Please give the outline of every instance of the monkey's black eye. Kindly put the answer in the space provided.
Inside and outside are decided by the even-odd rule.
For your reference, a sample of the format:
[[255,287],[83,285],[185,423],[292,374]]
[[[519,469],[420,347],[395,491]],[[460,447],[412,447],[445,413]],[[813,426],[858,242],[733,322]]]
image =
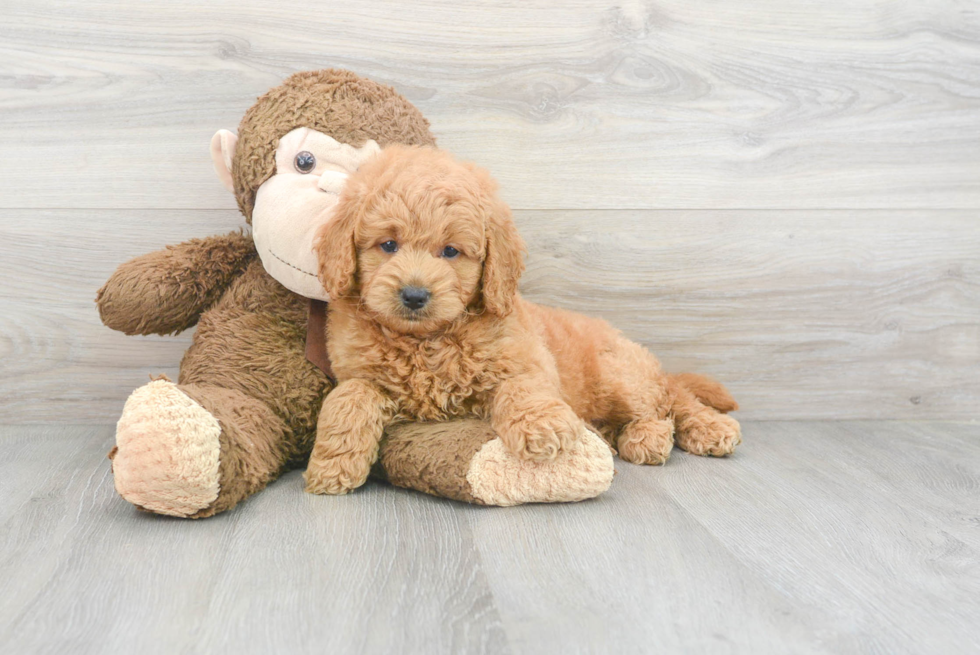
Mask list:
[[316,165],[316,159],[314,155],[307,151],[302,151],[295,156],[294,163],[296,170],[304,174],[312,171]]
[[387,253],[393,253],[397,252],[398,248],[398,244],[393,240],[389,240],[380,244],[380,248]]
[[452,258],[456,257],[459,253],[457,249],[452,246],[447,246],[442,250],[441,256],[445,258]]

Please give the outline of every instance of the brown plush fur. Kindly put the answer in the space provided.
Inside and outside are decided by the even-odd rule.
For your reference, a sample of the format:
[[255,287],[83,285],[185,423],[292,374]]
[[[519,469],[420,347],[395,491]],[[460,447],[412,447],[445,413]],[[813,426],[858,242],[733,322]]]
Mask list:
[[[97,294],[97,305],[104,324],[128,334],[171,334],[199,326],[180,366],[179,388],[215,416],[221,424],[220,494],[216,502],[193,516],[204,517],[228,509],[265,486],[288,467],[304,466],[314,443],[317,416],[331,385],[325,375],[305,358],[308,300],[284,288],[264,271],[250,236],[236,233],[185,242],[132,260],[120,266]],[[237,201],[249,219],[256,189],[275,171],[274,155],[279,138],[299,125],[315,128],[346,144],[359,145],[369,138],[383,144],[401,140],[407,143],[431,144],[435,142],[421,113],[393,90],[345,71],[329,70],[295,74],[265,95],[247,112],[240,125],[234,168]]]
[[428,493],[478,504],[484,501],[474,495],[467,478],[473,458],[482,447],[497,436],[486,421],[465,419],[431,424],[412,422],[392,425],[388,429],[373,473],[397,486],[413,488]]
[[96,301],[103,322],[109,327],[129,335],[176,334],[196,324],[201,314],[218,300],[234,279],[241,276],[257,255],[251,238],[237,231],[227,235],[196,239],[136,258],[121,265],[107,283],[99,290]]
[[341,143],[359,147],[369,140],[373,140],[383,147],[391,143],[414,145],[435,145],[435,140],[429,130],[429,123],[416,108],[391,87],[367,80],[345,70],[330,69],[296,73],[265,94],[245,113],[238,130],[239,140],[234,160],[233,177],[235,192],[241,212],[250,221],[257,190],[275,172],[275,152],[281,137],[297,127],[308,127],[328,135]]
[[[328,325],[330,354],[339,384],[323,405],[316,442],[306,475],[308,491],[340,494],[362,485],[378,453],[378,444],[387,423],[403,420],[435,421],[468,416],[487,417],[507,448],[525,459],[551,460],[580,434],[582,419],[597,425],[614,440],[621,457],[634,463],[661,464],[667,459],[674,441],[676,422],[678,446],[696,454],[724,455],[740,442],[739,423],[698,401],[697,393],[725,405],[724,391],[700,378],[693,379],[694,393],[662,373],[655,357],[601,320],[528,303],[516,293],[525,249],[507,207],[497,196],[495,183],[485,172],[433,148],[392,146],[357,171],[342,194],[334,220],[323,228],[317,245],[320,278],[332,298]],[[401,293],[408,287],[425,289],[431,295],[424,307],[412,309],[402,302]]]

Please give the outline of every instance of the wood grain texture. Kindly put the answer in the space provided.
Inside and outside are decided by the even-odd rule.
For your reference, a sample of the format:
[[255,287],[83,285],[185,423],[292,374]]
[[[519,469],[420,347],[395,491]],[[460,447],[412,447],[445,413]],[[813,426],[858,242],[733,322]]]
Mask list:
[[617,461],[618,474],[610,491],[596,500],[575,504],[479,509],[374,483],[347,497],[314,497],[303,493],[300,473],[292,473],[230,513],[195,522],[142,514],[116,496],[105,452],[112,443],[112,426],[0,428],[0,651],[15,653],[331,652],[468,653],[710,653],[973,652],[980,648],[980,540],[976,537],[980,480],[980,423],[825,422],[746,422],[744,444],[733,457],[721,460],[676,453],[664,467],[640,467]]
[[[604,317],[655,352],[670,371],[690,370],[713,374],[730,386],[743,405],[743,418],[975,418],[980,407],[980,228],[973,212],[889,211],[872,212],[808,211],[520,211],[516,217],[531,251],[523,288],[530,299]],[[114,422],[129,392],[159,372],[173,376],[189,337],[126,337],[101,326],[92,298],[117,264],[132,256],[188,238],[232,230],[241,226],[234,211],[0,211],[0,240],[6,256],[0,259],[0,422]]]
[[10,424],[37,420],[47,414],[48,421],[68,423],[98,420],[115,421],[130,390],[147,382],[150,375],[166,374],[176,379],[179,362],[190,341],[190,332],[176,337],[127,337],[102,326],[94,301],[96,292],[118,265],[127,259],[190,238],[223,233],[242,227],[241,217],[234,212],[46,211],[24,210],[17,212],[0,212],[0,389],[0,419]]
[[705,371],[732,387],[748,418],[977,418],[980,411],[980,223],[975,212],[867,211],[742,211],[704,212],[522,212],[520,224],[531,246],[531,269],[523,287],[530,298],[606,318],[658,354],[668,371]]
[[214,181],[206,146],[217,128],[233,128],[255,97],[297,70],[339,65],[397,87],[429,117],[442,145],[489,168],[502,180],[507,199],[517,208],[980,208],[980,13],[973,2],[961,0],[788,3],[777,0],[702,4],[676,0],[590,0],[505,2],[377,1],[296,2],[274,6],[255,0],[150,3],[38,0],[0,5],[0,79],[2,208],[233,208],[232,201]]
[[[755,425],[754,456],[741,459],[739,467],[720,471],[712,478],[691,481],[665,469],[663,488],[741,561],[788,596],[804,602],[824,626],[823,644],[832,652],[970,652],[980,647],[975,617],[980,590],[980,551],[976,544],[977,496],[949,493],[943,510],[925,509],[919,500],[921,488],[942,484],[950,472],[947,459],[922,457],[923,432],[935,443],[942,440],[944,431],[931,424],[914,439],[901,424],[774,423]],[[880,469],[917,466],[921,476],[883,485],[876,472]],[[965,453],[958,448],[960,471],[970,471],[970,486],[976,485],[979,462],[975,448]],[[972,513],[974,535],[967,540],[958,539],[962,513]],[[838,447],[835,435],[847,431],[847,450]],[[896,447],[893,437],[896,432],[903,435],[907,448]],[[970,426],[971,441],[980,440],[980,427]]]
[[33,472],[32,478],[0,483],[0,589],[0,649],[4,652],[142,653],[209,652],[507,653],[504,635],[466,523],[452,504],[382,486],[372,486],[350,504],[305,494],[297,472],[238,510],[201,523],[140,513],[116,495],[106,454],[114,435],[110,427],[80,429],[0,430],[0,472]]
[[[590,505],[602,509],[587,516],[578,508],[521,507],[511,513],[483,513],[474,522],[474,533],[509,637],[519,633],[522,652],[537,652],[572,634],[583,652],[631,652],[636,643],[655,644],[666,652],[887,652],[891,653],[970,652],[980,646],[975,616],[980,603],[980,549],[977,544],[978,496],[962,492],[980,483],[980,425],[953,427],[971,446],[954,450],[946,427],[931,423],[910,427],[900,423],[772,422],[745,425],[746,445],[730,460],[713,461],[676,454],[663,469],[654,471],[620,463],[612,490]],[[528,535],[524,549],[493,547],[515,534]],[[917,474],[904,477],[884,474],[913,468]],[[947,483],[952,459],[955,483]]]
[[329,5],[304,1],[273,8],[256,0],[185,0],[163,4],[41,0],[0,3],[0,422],[114,421],[127,394],[153,374],[173,374],[190,337],[132,339],[101,328],[90,299],[118,262],[169,243],[240,227],[233,200],[215,179],[206,149],[216,128],[233,128],[253,99],[293,71],[339,65],[395,86],[427,114],[443,146],[492,170],[531,244],[531,267],[523,288],[534,299],[606,317],[655,351],[670,369],[704,371],[731,385],[749,418],[973,418],[980,412],[980,237],[980,10],[963,0],[786,3],[769,0],[705,5],[674,0],[590,0],[456,3],[337,0]]
[[[516,653],[564,652],[555,645],[568,644],[569,652],[592,653],[690,652],[775,653],[782,652],[819,653],[820,618],[809,614],[808,608],[765,582],[718,543],[715,537],[658,487],[657,478],[667,470],[645,469],[617,461],[617,475],[611,490],[583,507],[522,506],[507,512],[473,512],[469,518],[505,629]],[[715,467],[729,467],[729,461],[707,462],[695,476],[713,480]],[[692,457],[679,454],[667,465],[691,474]]]

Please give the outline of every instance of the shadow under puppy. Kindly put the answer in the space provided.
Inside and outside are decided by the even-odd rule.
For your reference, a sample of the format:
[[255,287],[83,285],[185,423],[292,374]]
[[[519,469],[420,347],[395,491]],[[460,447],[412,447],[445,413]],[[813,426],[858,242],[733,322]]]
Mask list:
[[333,220],[322,228],[317,243],[319,277],[330,296],[328,327],[329,354],[339,383],[321,408],[316,442],[305,476],[309,492],[337,494],[350,491],[365,483],[386,424],[400,420],[434,421],[467,416],[487,417],[504,444],[520,458],[551,460],[583,432],[583,420],[598,428],[623,459],[640,464],[665,463],[674,442],[691,453],[720,456],[731,453],[740,441],[739,423],[722,413],[738,407],[721,384],[695,375],[665,376],[654,356],[601,320],[524,301],[517,292],[525,248],[506,205],[497,197],[496,184],[485,171],[433,148],[390,146],[348,178]]

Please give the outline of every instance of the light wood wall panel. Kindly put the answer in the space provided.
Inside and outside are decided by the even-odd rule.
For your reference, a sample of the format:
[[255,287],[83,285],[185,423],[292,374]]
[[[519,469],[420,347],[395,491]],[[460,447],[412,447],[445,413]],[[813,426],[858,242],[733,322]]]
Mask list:
[[[518,211],[517,219],[531,251],[522,290],[530,299],[604,317],[658,354],[669,371],[692,370],[713,374],[730,386],[744,406],[740,416],[757,419],[810,418],[974,418],[980,405],[980,236],[973,211],[658,211]],[[240,220],[232,211],[0,210],[0,365],[0,423],[114,421],[128,393],[156,373],[173,375],[190,337],[126,337],[101,326],[92,298],[119,261],[174,241],[237,229]]]
[[711,372],[733,387],[751,418],[975,418],[980,412],[980,274],[980,14],[974,2],[952,0],[851,2],[569,0],[508,2],[354,1],[274,3],[224,0],[157,3],[0,0],[0,423],[113,421],[127,393],[155,373],[173,374],[190,338],[128,338],[101,327],[92,301],[99,284],[126,258],[184,239],[240,227],[233,200],[214,179],[206,146],[216,128],[233,128],[255,97],[294,71],[337,65],[394,85],[429,117],[441,145],[492,170],[532,246],[525,291],[533,298],[606,317],[657,352],[669,369]]
[[700,3],[683,0],[529,0],[518,2],[371,1],[289,2],[226,0],[157,3],[8,0],[0,6],[0,121],[2,208],[233,208],[231,201],[213,181],[207,153],[208,138],[220,127],[233,128],[256,96],[297,70],[339,65],[395,85],[425,112],[444,146],[487,166],[502,180],[507,198],[517,208],[980,208],[980,12],[972,0],[930,0],[789,2],[770,0]]

